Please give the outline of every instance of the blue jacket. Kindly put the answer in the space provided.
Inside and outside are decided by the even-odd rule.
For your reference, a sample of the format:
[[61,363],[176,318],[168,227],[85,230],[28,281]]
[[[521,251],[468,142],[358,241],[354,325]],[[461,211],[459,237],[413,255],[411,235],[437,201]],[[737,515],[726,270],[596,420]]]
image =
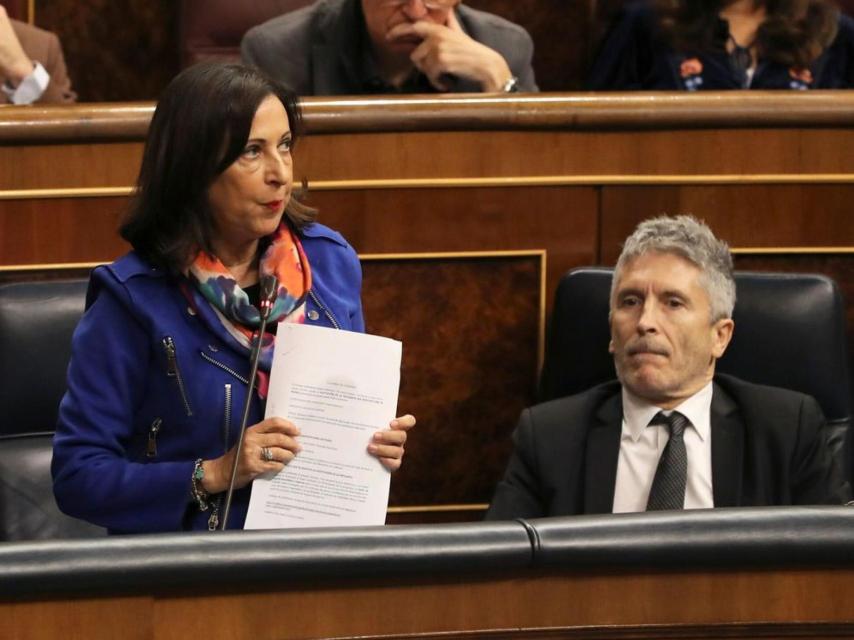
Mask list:
[[[200,512],[191,496],[191,477],[196,458],[218,458],[236,443],[249,376],[248,356],[224,328],[209,304],[194,290],[195,312],[169,273],[151,266],[133,251],[112,264],[95,269],[91,275],[85,313],[74,334],[67,391],[61,403],[52,464],[55,497],[63,512],[108,528],[113,533],[206,529],[209,512]],[[360,298],[361,270],[357,255],[340,234],[316,223],[301,232],[301,239],[312,270],[312,288],[306,304],[306,323],[364,332]],[[242,528],[249,496],[248,488],[235,492],[228,528]],[[263,419],[263,405],[256,394],[251,406],[249,426]]]

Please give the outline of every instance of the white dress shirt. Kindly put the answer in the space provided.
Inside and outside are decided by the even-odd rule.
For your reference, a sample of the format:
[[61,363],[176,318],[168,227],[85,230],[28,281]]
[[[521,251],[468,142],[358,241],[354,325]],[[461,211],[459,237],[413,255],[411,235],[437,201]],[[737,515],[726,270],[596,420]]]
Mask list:
[[[645,511],[647,502],[659,459],[669,439],[668,428],[664,425],[649,426],[649,422],[662,409],[637,397],[622,387],[623,419],[613,505],[613,513]],[[684,435],[687,457],[687,481],[684,508],[690,509],[714,507],[711,461],[710,409],[714,385],[710,382],[698,392],[673,409],[684,415],[692,423],[685,430]],[[664,411],[665,416],[673,411]]]
[[17,87],[12,87],[8,82],[4,82],[0,87],[6,95],[11,103],[15,105],[27,105],[36,102],[46,90],[50,80],[50,76],[43,66],[38,62],[34,62],[34,66],[33,71],[20,82]]

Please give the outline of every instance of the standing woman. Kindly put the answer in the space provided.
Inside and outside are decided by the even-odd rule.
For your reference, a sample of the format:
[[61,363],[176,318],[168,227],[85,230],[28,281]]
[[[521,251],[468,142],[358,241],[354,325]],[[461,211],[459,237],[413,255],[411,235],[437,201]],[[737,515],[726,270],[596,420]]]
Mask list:
[[830,0],[646,0],[628,4],[618,17],[603,44],[589,76],[589,88],[595,90],[643,90],[822,89],[851,88],[854,84],[854,20],[840,14]]
[[[278,322],[301,322],[353,331],[364,331],[360,299],[361,271],[357,255],[340,234],[315,222],[316,212],[292,198],[292,149],[301,120],[294,96],[255,69],[239,65],[202,64],[180,73],[165,90],[152,119],[135,198],[120,233],[135,249],[112,264],[93,270],[84,315],[74,335],[67,391],[60,408],[52,468],[56,499],[63,512],[121,533],[217,528],[233,464],[237,465],[237,483],[228,529],[243,527],[251,481],[260,474],[280,470],[300,451],[298,426],[281,418],[261,419],[275,339],[270,332],[263,336],[259,383],[253,393],[249,424],[239,459],[235,459],[241,412],[247,392],[251,338],[258,324],[259,278],[272,274],[278,278],[278,295],[268,326],[274,331]],[[406,434],[416,421],[407,414],[376,434],[367,448],[390,471],[400,466]]]

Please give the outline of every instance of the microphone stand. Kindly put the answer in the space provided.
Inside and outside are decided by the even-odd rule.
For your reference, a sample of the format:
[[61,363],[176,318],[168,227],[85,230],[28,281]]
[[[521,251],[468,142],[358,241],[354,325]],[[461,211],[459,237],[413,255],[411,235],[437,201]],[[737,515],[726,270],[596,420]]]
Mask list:
[[244,404],[240,430],[224,507],[223,515],[220,527],[222,531],[226,530],[236,480],[237,470],[248,420],[252,397],[257,375],[263,337],[268,319],[276,299],[278,284],[276,277],[269,275],[261,279],[260,324],[257,334],[257,340],[253,339],[253,346],[250,356],[251,367],[246,398]]

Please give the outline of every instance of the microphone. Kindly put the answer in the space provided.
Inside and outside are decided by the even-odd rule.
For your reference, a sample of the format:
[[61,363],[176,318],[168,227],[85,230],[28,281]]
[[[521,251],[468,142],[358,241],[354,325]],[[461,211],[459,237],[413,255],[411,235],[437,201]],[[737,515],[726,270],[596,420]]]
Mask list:
[[247,393],[245,400],[237,445],[220,528],[222,531],[226,530],[236,479],[236,475],[249,415],[254,386],[256,381],[262,341],[268,319],[276,300],[278,289],[278,281],[274,275],[268,275],[261,278],[259,307],[260,315],[260,325],[257,333],[253,335],[253,343],[250,358],[251,367]]
[[268,275],[261,278],[260,289],[260,310],[262,323],[266,323],[277,297],[278,287],[278,279],[273,275]]

